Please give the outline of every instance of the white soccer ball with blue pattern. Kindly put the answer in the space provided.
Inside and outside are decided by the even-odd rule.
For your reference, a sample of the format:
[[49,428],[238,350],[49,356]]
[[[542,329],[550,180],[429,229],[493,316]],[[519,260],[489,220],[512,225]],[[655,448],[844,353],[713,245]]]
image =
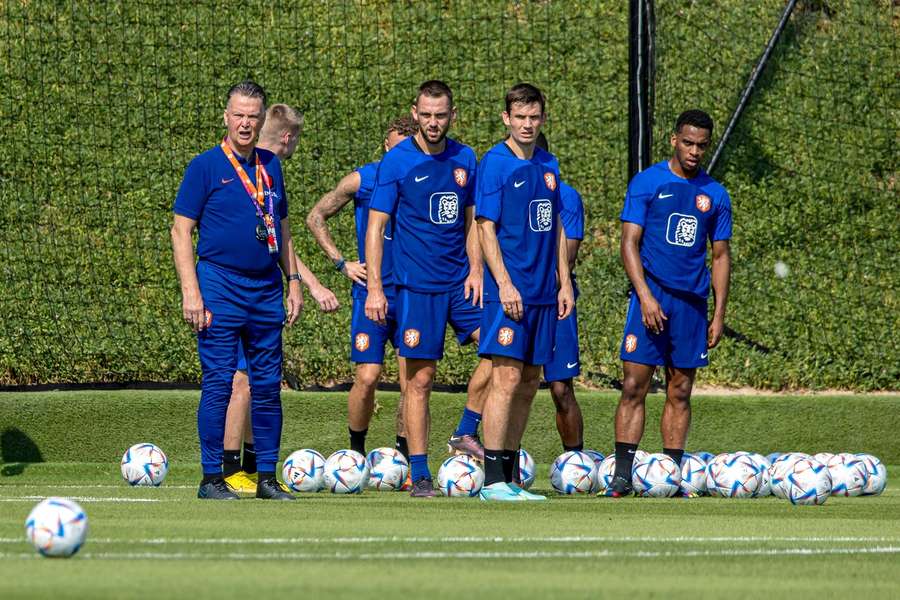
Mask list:
[[867,483],[868,471],[867,467],[857,455],[849,453],[840,453],[832,457],[827,466],[832,482],[832,495],[838,496],[853,497],[861,495]]
[[710,495],[732,498],[744,498],[755,497],[758,493],[762,478],[756,463],[745,453],[728,453],[719,455],[710,463],[707,481],[707,485]]
[[756,496],[761,497],[772,495],[771,486],[771,481],[769,471],[771,464],[767,458],[759,453],[754,453],[752,452],[747,454],[757,467],[760,475],[760,484]]
[[699,456],[692,454],[684,454],[681,467],[681,490],[686,494],[692,494],[703,495],[707,493],[707,485],[708,463]]
[[611,484],[615,474],[615,453],[607,455],[598,467],[597,480],[597,489],[598,493],[606,490]]
[[69,557],[76,553],[85,542],[88,529],[88,519],[82,508],[75,502],[66,498],[50,497],[37,504],[28,515],[25,524],[27,539],[41,555],[49,557]]
[[531,455],[524,449],[520,448],[518,454],[518,460],[520,483],[521,487],[527,490],[533,485],[536,474],[536,470],[535,463]]
[[600,466],[605,458],[605,457],[601,452],[591,449],[587,449],[583,452],[592,458],[598,470],[598,474],[596,480],[594,489],[591,492],[595,494],[599,492],[601,484],[599,474],[600,470]]
[[793,452],[783,453],[773,462],[768,470],[772,495],[784,499],[788,499],[787,490],[785,483],[794,463],[800,460],[813,458],[809,455],[804,453]]
[[368,463],[363,455],[353,450],[343,449],[335,452],[326,460],[324,468],[324,479],[326,488],[337,494],[357,494],[363,492],[368,482],[369,476]]
[[282,467],[282,475],[284,483],[292,490],[296,492],[317,492],[325,488],[324,472],[325,468],[325,457],[314,449],[300,449],[288,456]]
[[151,443],[140,443],[132,446],[126,451],[121,460],[121,473],[124,479],[132,486],[159,486],[166,477],[168,470],[168,461],[164,452],[157,446]]
[[880,495],[886,487],[887,479],[887,475],[886,468],[878,458],[870,454],[861,453],[857,455],[861,460],[867,469],[867,478],[865,487],[863,489],[863,495]]
[[681,484],[681,469],[670,456],[662,453],[653,453],[635,464],[632,475],[632,484],[636,493],[640,496],[661,498],[674,496],[680,490]]
[[813,454],[813,458],[819,462],[827,466],[832,459],[835,455],[835,454],[828,452],[821,452],[814,455]]
[[397,491],[401,489],[409,472],[409,465],[403,454],[394,448],[382,447],[371,451],[367,456],[369,467],[369,474],[368,487],[380,491]]
[[579,494],[588,494],[596,487],[597,467],[592,458],[583,452],[577,451],[568,451],[558,457],[552,465],[550,474],[551,484],[557,492],[568,495]]
[[794,505],[819,505],[824,503],[831,494],[832,482],[829,470],[825,465],[810,457],[793,462],[782,486],[786,497]]
[[484,472],[476,461],[470,455],[458,455],[447,458],[442,464],[438,473],[438,484],[440,491],[444,496],[453,497],[472,497],[477,495],[480,491],[484,482]]

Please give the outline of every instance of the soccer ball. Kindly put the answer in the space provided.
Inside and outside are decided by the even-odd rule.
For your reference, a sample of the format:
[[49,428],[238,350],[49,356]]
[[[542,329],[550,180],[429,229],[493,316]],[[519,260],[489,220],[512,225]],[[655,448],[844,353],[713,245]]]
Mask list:
[[684,493],[689,494],[707,494],[708,463],[697,455],[689,454],[685,454],[682,459],[681,472],[681,488]]
[[159,486],[166,476],[168,469],[168,460],[163,451],[157,446],[151,443],[140,443],[132,446],[126,451],[121,460],[121,473],[124,479],[132,486]]
[[827,466],[832,459],[835,455],[829,452],[822,452],[814,455],[813,454],[813,458],[822,464]]
[[632,477],[633,486],[636,493],[644,497],[672,497],[679,491],[681,483],[681,470],[672,458],[662,453],[655,453],[649,455],[634,466]]
[[324,467],[324,479],[325,485],[331,492],[339,494],[357,494],[363,492],[369,478],[369,469],[365,456],[353,450],[344,449],[334,452],[326,461]]
[[598,492],[606,490],[612,482],[615,474],[615,454],[613,453],[604,458],[598,468],[597,479],[597,490]]
[[782,485],[786,497],[792,504],[809,505],[816,505],[823,504],[831,493],[832,483],[828,468],[813,458],[796,460],[791,466],[784,483]]
[[583,452],[577,451],[568,451],[558,457],[552,465],[550,475],[552,487],[558,492],[566,495],[590,493],[595,487],[597,475],[597,467],[592,458]]
[[745,453],[729,453],[719,455],[710,463],[707,481],[708,492],[712,495],[733,498],[744,498],[757,496],[762,478],[759,469],[753,460]]
[[865,464],[857,455],[848,453],[841,453],[833,456],[827,465],[832,481],[831,495],[852,497],[861,495],[867,483],[868,468]]
[[760,475],[760,484],[756,496],[761,497],[772,495],[771,488],[771,481],[769,471],[771,464],[767,458],[758,453],[748,453],[747,455],[754,463],[756,465]]
[[66,498],[50,497],[37,504],[28,515],[25,524],[27,539],[41,555],[49,557],[69,557],[76,553],[84,543],[88,529],[88,519],[82,508],[75,502]]
[[408,462],[402,453],[392,447],[376,448],[368,454],[366,459],[369,465],[369,474],[368,487],[379,491],[396,491],[401,489],[409,472]]
[[535,464],[531,455],[525,449],[520,449],[518,453],[519,469],[519,475],[522,488],[527,490],[531,487],[535,479],[536,473]]
[[766,456],[766,458],[770,464],[770,465],[776,461],[782,454],[783,453],[777,452],[773,452]]
[[887,476],[886,468],[878,458],[870,454],[866,454],[862,453],[857,455],[866,467],[867,473],[866,485],[863,489],[863,495],[878,495],[882,493],[886,486]]
[[438,473],[438,484],[441,492],[444,496],[455,497],[471,497],[477,495],[481,489],[484,481],[484,472],[475,460],[468,455],[458,455],[447,458],[442,464]]
[[687,453],[699,458],[707,464],[716,456],[710,452],[700,451],[696,452]]
[[777,497],[784,499],[788,499],[787,489],[783,487],[794,463],[800,460],[813,458],[809,455],[804,453],[791,452],[781,454],[771,465],[769,469],[769,476],[771,493]]
[[285,483],[290,489],[296,492],[317,492],[323,489],[325,484],[324,479],[325,457],[314,449],[302,449],[294,452],[284,461],[282,468],[282,476]]
[[594,450],[589,449],[584,451],[584,453],[591,457],[598,469],[598,473],[594,488],[591,492],[595,494],[599,492],[601,488],[601,484],[599,474],[600,465],[601,465],[605,458],[601,452]]

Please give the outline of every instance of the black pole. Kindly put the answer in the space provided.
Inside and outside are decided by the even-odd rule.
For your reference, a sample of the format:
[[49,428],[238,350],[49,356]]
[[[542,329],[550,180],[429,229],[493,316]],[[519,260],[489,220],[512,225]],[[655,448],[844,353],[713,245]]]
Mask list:
[[629,145],[628,176],[629,180],[636,174],[649,166],[651,153],[650,92],[652,61],[652,0],[629,0],[629,87],[628,100],[629,122]]
[[712,173],[724,148],[729,140],[738,121],[748,103],[760,75],[765,68],[772,52],[777,43],[798,0],[789,0],[787,5],[776,28],[771,36],[763,53],[755,67],[743,91],[737,107],[736,107],[708,165],[707,172]]

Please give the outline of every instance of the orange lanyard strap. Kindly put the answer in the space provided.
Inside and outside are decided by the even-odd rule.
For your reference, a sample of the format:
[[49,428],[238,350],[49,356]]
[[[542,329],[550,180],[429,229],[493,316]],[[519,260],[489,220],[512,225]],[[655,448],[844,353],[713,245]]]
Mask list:
[[[259,217],[264,217],[265,204],[263,188],[263,180],[270,191],[272,186],[272,180],[260,162],[258,152],[255,156],[256,178],[256,186],[250,179],[248,175],[225,140],[223,139],[221,147],[249,195]],[[268,214],[274,218],[273,201],[273,196],[270,192],[268,206]]]

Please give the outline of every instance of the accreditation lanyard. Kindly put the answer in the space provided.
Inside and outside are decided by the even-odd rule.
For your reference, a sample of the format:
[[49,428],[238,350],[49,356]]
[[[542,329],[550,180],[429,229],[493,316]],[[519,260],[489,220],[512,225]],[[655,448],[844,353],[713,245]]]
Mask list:
[[[258,224],[256,234],[258,240],[266,242],[269,254],[277,254],[279,250],[276,235],[271,179],[260,162],[258,152],[255,157],[256,181],[255,187],[224,138],[221,147],[249,195],[258,218],[262,221],[262,225]],[[267,210],[264,197],[263,184],[264,180],[270,191]]]

